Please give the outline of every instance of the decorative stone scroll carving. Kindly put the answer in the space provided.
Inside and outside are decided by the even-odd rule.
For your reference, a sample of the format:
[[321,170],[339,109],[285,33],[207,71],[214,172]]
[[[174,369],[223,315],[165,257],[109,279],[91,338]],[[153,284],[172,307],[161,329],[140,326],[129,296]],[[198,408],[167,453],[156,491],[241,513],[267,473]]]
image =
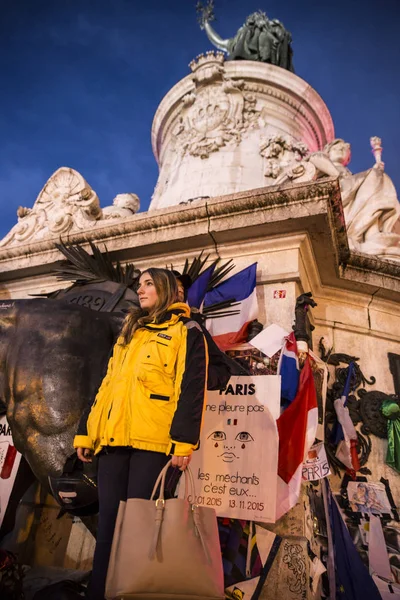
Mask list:
[[175,146],[182,155],[186,153],[204,159],[228,144],[237,144],[241,141],[242,135],[246,130],[257,126],[258,113],[255,109],[256,99],[252,94],[246,94],[244,89],[245,85],[243,80],[232,80],[225,76],[223,52],[208,52],[190,63],[193,74],[193,81],[195,85],[195,90],[185,95],[182,100],[183,110],[179,121],[174,131]]
[[[299,162],[308,154],[308,149],[306,145],[293,139],[288,136],[280,135],[276,135],[262,139],[260,143],[260,153],[265,159],[265,167],[264,174],[266,178],[271,178],[275,179],[284,172],[291,168],[293,173],[292,178],[296,179],[296,167],[299,167]],[[304,175],[305,171],[304,167],[299,168],[297,177]]]
[[0,242],[0,247],[4,247],[41,239],[46,237],[63,235],[73,230],[81,230],[89,227],[92,223],[101,218],[102,214],[98,198],[95,192],[78,172],[66,167],[61,167],[49,179],[40,193],[31,209],[20,207],[17,212],[18,222]]
[[122,218],[131,216],[139,209],[139,198],[134,194],[118,194],[114,200],[113,205],[102,210],[96,193],[85,180],[79,172],[67,167],[61,167],[51,176],[38,196],[32,208],[19,207],[17,212],[18,222],[0,242],[0,248],[10,247],[33,241],[39,241],[47,238],[64,236],[68,234],[84,230],[95,226],[104,219]]

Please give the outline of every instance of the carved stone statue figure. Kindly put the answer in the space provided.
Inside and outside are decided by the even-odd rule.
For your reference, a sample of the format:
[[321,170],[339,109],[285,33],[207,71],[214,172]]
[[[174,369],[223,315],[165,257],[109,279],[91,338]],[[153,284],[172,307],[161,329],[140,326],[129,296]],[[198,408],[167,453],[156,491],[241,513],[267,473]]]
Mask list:
[[393,231],[400,216],[400,206],[395,188],[390,178],[384,173],[384,165],[380,157],[380,138],[371,138],[371,144],[377,161],[371,169],[353,175],[347,166],[351,158],[351,146],[342,139],[336,139],[325,146],[324,151],[311,154],[306,160],[312,163],[317,169],[317,176],[336,176],[340,177],[341,194],[349,242],[351,248],[358,251],[400,260],[400,236]]
[[290,34],[278,19],[270,20],[264,12],[258,11],[248,16],[245,22],[232,39],[222,39],[210,24],[214,19],[212,0],[205,7],[199,1],[197,8],[200,15],[199,19],[201,28],[205,30],[208,38],[214,46],[227,53],[230,59],[253,60],[268,63],[285,68],[290,71],[294,71],[292,60],[293,52],[291,46],[292,39]]
[[113,205],[103,208],[103,219],[117,219],[126,217],[130,217],[138,211],[140,207],[140,201],[137,195],[132,193],[125,193],[123,194],[119,194],[115,197],[113,201]]

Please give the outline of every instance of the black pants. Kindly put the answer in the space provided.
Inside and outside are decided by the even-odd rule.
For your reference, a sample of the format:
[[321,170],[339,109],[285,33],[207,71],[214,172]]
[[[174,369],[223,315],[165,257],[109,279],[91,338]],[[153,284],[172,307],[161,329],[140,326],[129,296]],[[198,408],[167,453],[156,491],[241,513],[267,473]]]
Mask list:
[[[96,547],[94,557],[92,574],[88,597],[92,600],[104,600],[105,584],[115,524],[120,501],[129,498],[137,498],[150,499],[153,488],[158,475],[170,458],[162,453],[121,447],[119,448],[108,448],[99,455],[98,473],[99,517]],[[174,469],[175,475],[168,474],[169,488],[175,487],[179,477],[179,471]]]

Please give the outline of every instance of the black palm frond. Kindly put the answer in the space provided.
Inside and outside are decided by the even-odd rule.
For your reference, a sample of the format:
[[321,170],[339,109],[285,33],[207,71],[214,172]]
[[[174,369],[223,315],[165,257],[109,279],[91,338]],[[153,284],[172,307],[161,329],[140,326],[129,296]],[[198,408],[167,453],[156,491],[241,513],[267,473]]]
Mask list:
[[[232,259],[228,260],[227,262],[217,266],[221,260],[220,258],[215,259],[212,263],[205,268],[205,264],[209,259],[209,254],[203,257],[204,250],[190,262],[187,258],[182,271],[182,275],[188,275],[193,283],[197,280],[200,275],[207,269],[213,266],[215,267],[207,287],[207,292],[211,290],[219,284],[235,267]],[[168,268],[174,270],[172,263]]]
[[[207,289],[209,291],[218,285],[235,267],[234,263],[232,258],[228,262],[218,267],[216,266],[214,270],[212,277],[210,279]],[[219,258],[215,260],[215,265],[217,265],[220,260]]]
[[182,274],[188,275],[193,283],[197,279],[202,272],[203,268],[209,257],[209,254],[204,258],[202,258],[204,250],[202,251],[199,256],[194,258],[191,264],[189,265],[188,259],[186,259],[184,267]]
[[57,279],[63,281],[71,281],[75,284],[83,285],[83,284],[107,281],[111,281],[124,284],[130,287],[134,284],[140,275],[140,271],[136,269],[133,264],[129,264],[122,266],[119,261],[113,262],[106,248],[103,253],[93,242],[89,241],[92,254],[90,254],[78,244],[74,245],[61,243],[56,245],[58,249],[66,258],[55,270],[57,274]]
[[237,300],[233,298],[224,301],[203,307],[202,312],[203,316],[207,319],[213,319],[236,315],[240,313],[240,310],[232,310],[232,307],[238,306],[242,303],[235,301]]

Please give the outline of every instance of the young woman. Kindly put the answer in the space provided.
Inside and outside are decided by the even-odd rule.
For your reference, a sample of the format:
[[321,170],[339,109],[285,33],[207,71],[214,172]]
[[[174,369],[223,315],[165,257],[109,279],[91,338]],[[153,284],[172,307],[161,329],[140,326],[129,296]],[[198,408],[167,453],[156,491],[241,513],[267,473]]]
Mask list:
[[150,268],[140,276],[138,292],[140,309],[134,309],[128,316],[113,351],[105,378],[93,403],[82,418],[74,443],[79,458],[85,462],[91,460],[92,454],[99,454],[98,469],[99,516],[97,541],[89,596],[90,600],[103,600],[107,570],[116,518],[120,501],[129,498],[149,499],[158,474],[172,455],[172,465],[184,471],[190,462],[192,452],[198,446],[207,381],[207,350],[201,327],[190,318],[190,311],[186,304],[177,302],[177,283],[174,275],[168,270]]

